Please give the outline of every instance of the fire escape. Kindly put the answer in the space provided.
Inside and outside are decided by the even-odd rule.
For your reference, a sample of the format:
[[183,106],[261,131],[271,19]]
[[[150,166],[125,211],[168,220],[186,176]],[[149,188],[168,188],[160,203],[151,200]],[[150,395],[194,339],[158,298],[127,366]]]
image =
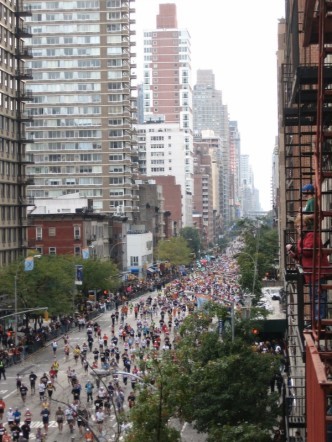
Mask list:
[[[332,256],[332,144],[332,0],[308,0],[288,3],[294,9],[286,11],[286,22],[288,17],[286,36],[292,35],[293,42],[298,41],[298,51],[289,49],[282,70],[284,147],[285,151],[285,190],[286,220],[284,244],[301,244],[302,254],[298,261],[286,256],[285,287],[287,295],[288,345],[288,362],[287,381],[285,385],[285,419],[287,440],[292,441],[297,430],[309,442],[332,441]],[[305,201],[301,189],[308,183],[313,184],[315,189],[315,204],[313,213],[304,212]],[[303,246],[307,233],[304,232],[304,219],[311,215],[311,222],[305,226],[313,237],[313,246],[307,249]],[[310,254],[313,263],[308,267],[303,265],[305,254]],[[300,230],[296,231],[293,221],[300,216]],[[324,297],[327,290],[327,313],[319,313],[325,306]],[[324,264],[324,257],[329,256],[329,265]],[[316,296],[309,295],[316,286]],[[303,11],[298,10],[300,4],[305,6]]]
[[16,131],[17,137],[16,141],[17,151],[17,189],[16,193],[17,199],[18,222],[20,227],[18,235],[18,253],[22,254],[27,246],[26,228],[27,226],[27,207],[34,205],[33,198],[27,197],[27,185],[32,183],[32,177],[26,175],[26,165],[33,163],[33,155],[26,152],[26,144],[34,140],[28,139],[25,130],[26,124],[32,122],[32,117],[25,108],[26,103],[33,100],[32,91],[26,88],[26,80],[32,79],[32,73],[31,69],[26,69],[24,66],[25,61],[32,58],[32,49],[24,45],[24,38],[32,37],[30,28],[25,25],[24,19],[32,15],[31,8],[24,4],[22,0],[17,0],[15,8],[15,56],[16,60],[15,65],[16,69],[14,75],[16,94]]

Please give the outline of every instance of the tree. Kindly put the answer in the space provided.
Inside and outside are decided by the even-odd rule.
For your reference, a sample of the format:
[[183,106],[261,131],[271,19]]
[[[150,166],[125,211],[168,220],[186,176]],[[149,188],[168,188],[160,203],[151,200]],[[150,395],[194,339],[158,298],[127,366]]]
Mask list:
[[[174,370],[169,370],[170,366],[165,360],[163,364],[155,360],[153,370],[151,374],[153,378],[153,385],[157,385],[156,389],[151,391],[150,385],[151,379],[147,378],[145,386],[144,385],[139,394],[139,400],[135,406],[131,409],[129,418],[133,421],[133,425],[128,435],[125,440],[129,442],[176,442],[181,440],[179,432],[169,425],[169,420],[172,416],[174,411],[170,398],[174,393],[169,382],[169,376]],[[154,382],[155,377],[157,384]]]
[[173,266],[184,265],[188,265],[191,261],[191,251],[189,247],[186,239],[182,237],[173,237],[169,240],[159,241],[157,249],[157,255],[159,260],[166,261],[168,260]]
[[199,257],[199,253],[201,248],[200,238],[198,230],[194,228],[190,227],[185,227],[180,230],[180,236],[181,236],[186,239],[189,247],[195,255],[197,257]]
[[[177,345],[176,355],[179,362],[181,375],[176,378],[178,384],[174,387],[181,390],[181,384],[185,385],[187,396],[185,401],[181,406],[183,418],[190,422],[194,422],[194,426],[198,431],[212,434],[225,426],[237,427],[242,424],[251,424],[267,432],[275,425],[278,414],[277,396],[268,394],[268,388],[271,378],[277,373],[279,362],[274,355],[255,353],[247,342],[236,334],[235,342],[228,338],[221,341],[217,333],[210,330],[202,330],[198,342],[196,334],[185,332],[186,339],[180,341]],[[188,357],[189,353],[191,364],[188,371]]]
[[[176,348],[163,354],[157,364],[158,370],[152,369],[147,375],[148,382],[153,379],[156,389],[139,395],[135,412],[131,414],[134,429],[138,432],[137,438],[128,440],[164,440],[155,438],[149,439],[148,435],[155,434],[159,419],[157,411],[161,404],[165,420],[175,416],[192,423],[197,430],[208,435],[210,441],[220,440],[232,442],[256,440],[260,442],[268,441],[269,431],[276,425],[279,413],[278,394],[268,392],[270,381],[279,369],[279,361],[273,354],[263,354],[254,352],[249,342],[237,334],[234,342],[227,335],[222,341],[216,331],[216,325],[213,320],[216,310],[208,308],[186,318],[176,341]],[[150,428],[149,433],[144,433],[144,428]],[[252,436],[257,431],[257,438]],[[166,424],[162,420],[164,429]],[[162,404],[159,399],[162,395]]]
[[276,229],[272,227],[270,223],[262,220],[258,223],[252,220],[243,220],[237,227],[242,229],[239,234],[243,239],[244,243],[244,247],[239,253],[237,257],[238,263],[240,267],[240,284],[243,289],[252,292],[254,287],[254,292],[257,296],[257,301],[261,293],[262,281],[266,274],[274,269],[276,258],[279,252],[278,233]]
[[83,283],[81,287],[83,290],[96,287],[110,287],[112,276],[119,274],[114,263],[89,260],[83,261],[72,256],[65,255],[51,256],[46,255],[39,258],[34,258],[34,268],[30,271],[24,271],[24,264],[23,259],[6,267],[1,269],[0,273],[1,283],[1,292],[8,295],[13,301],[14,295],[14,281],[16,276],[17,286],[18,309],[44,307],[48,307],[49,314],[62,314],[74,311],[74,297],[76,292],[75,281],[75,265],[80,263],[83,267]]

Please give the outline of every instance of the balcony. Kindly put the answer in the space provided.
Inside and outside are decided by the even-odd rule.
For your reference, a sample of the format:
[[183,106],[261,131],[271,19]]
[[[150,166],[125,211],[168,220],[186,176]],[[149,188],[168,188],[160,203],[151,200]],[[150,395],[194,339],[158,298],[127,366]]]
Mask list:
[[20,59],[29,59],[33,58],[32,48],[30,47],[26,47],[22,45],[18,50],[17,54]]
[[33,80],[32,69],[21,69],[15,71],[15,78],[19,80]]
[[35,204],[34,197],[26,196],[20,196],[18,199],[19,204],[23,206],[34,206]]
[[22,133],[20,138],[18,140],[19,143],[25,144],[30,143],[34,143],[33,134],[31,133]]
[[34,183],[34,177],[32,176],[24,175],[20,175],[22,176],[18,176],[17,179],[18,184],[27,185],[33,185]]
[[21,38],[32,38],[31,28],[27,26],[23,26],[21,27],[17,27],[16,30],[16,37]]
[[34,154],[32,153],[27,153],[22,157],[21,162],[23,164],[34,164]]
[[26,111],[22,112],[17,112],[17,113],[16,117],[19,122],[31,122],[32,120],[32,116],[30,112]]
[[32,12],[31,5],[27,5],[22,2],[19,2],[15,5],[17,5],[17,9],[15,12],[16,17],[25,17],[32,16]]
[[23,101],[33,101],[33,94],[31,90],[25,90],[21,91],[17,91],[16,94],[17,99]]

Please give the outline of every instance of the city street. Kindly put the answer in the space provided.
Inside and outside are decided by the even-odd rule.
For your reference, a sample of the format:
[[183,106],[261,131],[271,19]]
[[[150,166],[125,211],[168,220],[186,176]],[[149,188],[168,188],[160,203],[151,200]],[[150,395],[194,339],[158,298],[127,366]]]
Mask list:
[[[78,344],[82,349],[82,344],[87,341],[86,327],[79,331],[76,327],[69,335],[69,342],[71,349],[68,362],[64,352],[64,341],[62,337],[58,339],[58,347],[56,351],[56,359],[59,363],[59,370],[58,377],[55,381],[55,388],[50,405],[50,419],[47,441],[56,442],[63,442],[83,440],[83,435],[80,435],[77,426],[71,435],[68,424],[64,422],[64,428],[62,434],[58,430],[54,413],[60,404],[65,411],[66,404],[73,404],[72,389],[67,377],[67,371],[68,367],[74,368],[77,374],[78,379],[82,386],[81,404],[88,409],[91,415],[89,419],[90,426],[98,436],[100,441],[113,441],[116,422],[113,411],[105,420],[102,433],[98,431],[95,419],[95,408],[92,402],[87,403],[87,395],[85,391],[85,384],[89,378],[95,384],[90,368],[86,374],[80,361],[75,364],[72,350]],[[9,408],[18,409],[22,413],[21,426],[23,422],[23,417],[27,407],[32,413],[30,440],[36,440],[36,430],[43,427],[41,416],[42,407],[38,392],[39,379],[44,373],[48,374],[52,364],[55,359],[52,348],[52,341],[46,347],[29,356],[24,362],[7,368],[6,373],[7,380],[0,380],[0,395],[6,404],[3,423],[7,423],[7,412]],[[176,420],[173,425],[181,432],[182,440],[186,442],[202,442],[202,435],[198,435],[189,424],[181,424]],[[106,333],[110,339],[111,333],[111,311],[107,311],[94,320],[101,326],[102,334]],[[26,404],[23,404],[20,394],[16,391],[16,377],[20,373],[23,382],[29,387]],[[128,385],[124,386],[120,375],[120,385],[124,390],[125,394],[124,409],[128,411],[128,395],[132,389],[129,377]],[[31,396],[29,378],[31,371],[35,372],[38,377],[36,381],[36,394]],[[128,316],[125,321],[136,329],[134,311],[128,312]],[[133,304],[150,296],[154,297],[158,293],[152,292],[134,300]],[[93,361],[93,353],[88,351],[87,358],[91,365]],[[124,350],[122,339],[119,340],[120,355]],[[94,338],[93,348],[98,347],[98,339]],[[94,400],[98,389],[95,385],[94,392]],[[118,370],[123,370],[121,359]],[[118,327],[116,323],[115,333],[117,337]],[[103,381],[108,385],[109,377]]]

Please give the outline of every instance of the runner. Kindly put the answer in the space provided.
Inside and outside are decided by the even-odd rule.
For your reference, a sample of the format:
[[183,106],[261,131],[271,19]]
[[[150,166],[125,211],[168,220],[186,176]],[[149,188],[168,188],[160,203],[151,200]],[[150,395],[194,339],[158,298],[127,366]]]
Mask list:
[[63,429],[63,425],[65,416],[65,414],[61,406],[59,406],[55,414],[59,432],[62,433]]
[[28,392],[28,388],[22,381],[20,388],[20,392],[23,403],[25,403],[27,394]]
[[35,393],[35,385],[37,377],[37,376],[32,370],[29,376],[30,386],[31,391],[31,395],[34,395]]
[[45,394],[46,386],[43,382],[40,382],[38,386],[38,389],[40,401],[43,401],[44,399]]
[[52,382],[50,381],[48,381],[46,388],[48,394],[48,398],[51,400],[53,393],[56,389],[56,388]]
[[70,431],[70,433],[73,433],[74,431],[75,419],[74,415],[74,411],[70,406],[66,408],[65,413],[66,418]]
[[25,413],[24,416],[24,421],[30,425],[32,421],[32,414],[29,408],[27,408]]
[[4,413],[6,406],[5,402],[1,396],[0,399],[0,420],[2,421]]
[[50,410],[48,408],[44,408],[41,412],[41,414],[43,425],[44,430],[47,434],[48,430],[49,420],[50,414]]
[[20,374],[17,374],[16,379],[16,386],[18,394],[21,386],[22,380],[22,376],[21,378]]

